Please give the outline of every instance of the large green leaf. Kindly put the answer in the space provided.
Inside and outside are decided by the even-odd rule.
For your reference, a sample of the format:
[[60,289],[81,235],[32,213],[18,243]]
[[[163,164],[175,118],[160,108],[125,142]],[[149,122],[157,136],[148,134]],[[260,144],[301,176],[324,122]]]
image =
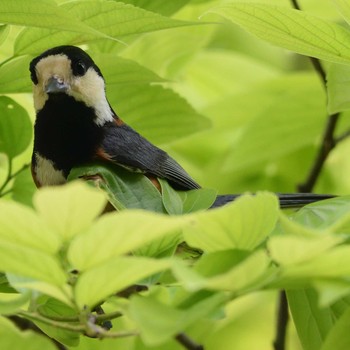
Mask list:
[[78,18],[59,7],[57,5],[54,0],[42,0],[34,1],[18,0],[9,2],[5,0],[0,0],[0,21],[3,23],[13,24],[27,26],[50,28],[55,28],[61,30],[89,33],[96,33],[93,29],[78,20]]
[[0,260],[0,269],[3,271],[10,272],[22,276],[29,277],[47,282],[59,286],[65,285],[66,280],[66,276],[60,265],[59,261],[54,257],[39,250],[4,241],[0,241],[0,247],[1,251]]
[[90,269],[103,263],[112,258],[127,254],[157,239],[169,236],[178,237],[180,228],[183,226],[183,221],[179,219],[144,211],[130,211],[132,210],[105,215],[92,225],[88,231],[83,233],[75,238],[70,245],[68,252],[68,259],[74,267],[80,271]]
[[23,152],[29,144],[32,134],[32,125],[26,110],[11,98],[4,96],[0,96],[0,151],[4,153],[11,159]]
[[50,187],[44,188],[37,192],[34,197],[34,204],[39,214],[44,220],[50,229],[61,236],[64,240],[68,240],[75,235],[88,228],[95,219],[102,211],[106,203],[106,199],[104,194],[96,189],[92,188],[81,182],[77,182],[61,187]]
[[49,229],[47,225],[42,221],[34,211],[29,208],[14,202],[2,200],[0,202],[0,242],[7,242],[25,248],[31,248],[52,254],[57,252],[60,248],[61,240],[55,232]]
[[332,114],[350,109],[350,100],[349,96],[350,90],[349,86],[350,78],[350,67],[346,65],[334,64],[330,64],[330,65],[327,71],[327,82],[328,104],[328,110],[330,114]]
[[29,63],[33,57],[26,55],[18,57],[15,57],[6,61],[0,65],[0,93],[14,93],[31,92],[31,83],[29,73]]
[[266,4],[252,3],[240,3],[239,2],[219,6],[210,10],[209,12],[218,14],[236,23],[248,31],[265,40],[281,47],[306,55],[337,63],[350,63],[350,32],[340,25],[323,20],[307,13],[286,7],[280,7]]
[[151,1],[147,0],[123,0],[124,3],[132,4],[135,6],[142,8],[168,16],[172,14],[181,8],[185,5],[191,1],[189,0],[179,0],[173,1],[155,0]]
[[291,312],[298,334],[300,340],[304,350],[317,350],[321,349],[323,343],[326,338],[327,334],[334,323],[332,315],[329,309],[322,309],[318,306],[317,299],[317,295],[315,291],[311,289],[305,290],[298,290],[286,291]]
[[119,166],[111,164],[96,163],[72,169],[67,180],[74,180],[78,178],[84,177],[87,179],[95,179],[95,183],[107,192],[109,200],[116,209],[121,210],[127,208],[146,209],[158,212],[164,212],[165,210],[163,206],[161,196],[159,192],[147,177],[142,174],[130,171]]
[[27,292],[22,294],[6,293],[0,293],[0,313],[4,315],[5,314],[13,314],[29,301],[31,294],[30,292]]
[[82,273],[78,278],[75,288],[75,299],[78,305],[82,310],[85,306],[91,308],[107,297],[141,281],[142,279],[167,269],[170,265],[170,260],[157,260],[148,258],[134,257],[118,257],[108,260],[101,264]]
[[57,28],[54,24],[48,29],[28,28],[21,32],[16,41],[15,46],[15,54],[32,53],[37,53],[54,45],[73,44],[83,43],[96,37],[112,37],[116,39],[124,36],[189,25],[193,25],[194,23],[177,20],[161,16],[161,15],[151,12],[119,2],[101,0],[95,1],[84,0],[82,1],[73,1],[65,3],[58,7],[58,13],[62,12],[76,19],[71,23],[82,23],[87,29],[81,33],[67,32],[71,29],[68,25],[66,31],[62,31],[62,28]]
[[348,330],[348,326],[350,321],[350,309],[347,310],[336,323],[329,333],[321,349],[322,350],[347,349],[350,348],[350,335]]
[[30,350],[39,350],[37,349],[53,350],[57,349],[53,342],[47,338],[32,331],[23,332],[17,329],[15,325],[9,320],[3,317],[0,317],[0,349],[23,350],[23,349]]
[[180,309],[176,309],[168,305],[164,304],[152,297],[141,297],[137,296],[131,299],[130,313],[133,320],[136,321],[138,326],[141,330],[141,336],[145,343],[149,345],[158,345],[163,343],[171,337],[178,333],[185,331],[189,326],[203,318],[211,316],[221,306],[225,299],[224,295],[216,294],[198,302],[190,308],[182,310]]
[[243,249],[252,250],[261,243],[272,231],[276,223],[278,215],[278,200],[274,195],[267,193],[259,193],[255,196],[249,195],[245,195],[240,197],[232,203],[218,209],[191,215],[188,218],[191,225],[190,228],[185,230],[184,235],[186,241],[191,246],[199,248],[209,252],[232,249]]
[[196,112],[187,101],[172,90],[158,85],[133,84],[120,86],[111,90],[107,88],[107,93],[111,104],[119,116],[148,139],[153,142],[159,144],[178,140],[181,137],[187,136],[210,127],[210,121]]

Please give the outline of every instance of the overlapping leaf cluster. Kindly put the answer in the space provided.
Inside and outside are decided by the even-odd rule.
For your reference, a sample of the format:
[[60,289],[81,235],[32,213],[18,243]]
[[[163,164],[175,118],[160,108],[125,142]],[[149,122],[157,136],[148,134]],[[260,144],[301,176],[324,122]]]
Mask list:
[[[70,179],[97,174],[102,175],[98,184],[108,193],[108,198],[120,212],[100,215],[108,199],[102,192],[74,181],[65,187],[35,191],[27,165],[30,159],[33,111],[25,93],[31,92],[28,65],[33,57],[50,47],[63,44],[82,45],[87,48],[105,75],[109,100],[120,116],[152,141],[165,147],[204,185],[224,191],[241,191],[265,188],[290,191],[305,173],[327,113],[346,112],[349,108],[348,82],[350,57],[349,4],[344,0],[335,0],[320,4],[322,16],[291,9],[288,1],[154,1],[130,0],[122,2],[77,0],[68,2],[55,1],[0,0],[0,94],[0,261],[0,347],[4,349],[55,349],[51,341],[32,332],[21,333],[5,316],[16,315],[33,321],[43,332],[71,349],[178,349],[177,337],[183,332],[209,349],[248,348],[228,331],[240,329],[231,310],[237,304],[244,309],[244,297],[254,298],[256,292],[286,289],[295,326],[303,348],[309,350],[347,349],[350,344],[348,331],[350,294],[349,197],[341,197],[305,207],[297,213],[281,213],[275,196],[268,193],[248,194],[226,207],[205,211],[213,201],[216,191],[206,189],[178,194],[163,182],[161,196],[147,179],[138,174],[131,176],[121,168],[116,172],[99,165],[76,168],[70,175]],[[345,193],[350,187],[346,170],[350,168],[345,149],[335,154],[320,182],[318,189]],[[267,45],[263,41],[301,54],[323,59],[327,67],[328,101],[313,71],[300,69],[293,55]],[[256,338],[260,348],[270,348],[271,338]],[[230,24],[237,24],[260,39],[249,36]],[[339,10],[333,21],[323,14]],[[113,322],[113,329],[106,331],[106,321]],[[101,304],[105,314],[98,314],[96,307]],[[292,65],[286,74],[285,61]],[[338,134],[347,129],[344,122]],[[91,337],[105,338],[100,343]]]

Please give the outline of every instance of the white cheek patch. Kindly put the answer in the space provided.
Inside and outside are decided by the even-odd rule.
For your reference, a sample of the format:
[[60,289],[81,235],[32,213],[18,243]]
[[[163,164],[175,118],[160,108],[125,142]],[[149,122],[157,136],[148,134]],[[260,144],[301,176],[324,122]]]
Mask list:
[[106,122],[110,122],[114,120],[112,111],[106,98],[105,91],[105,84],[103,78],[97,74],[97,73],[94,69],[90,67],[84,75],[80,77],[75,78],[70,90],[69,90],[68,94],[72,96],[77,100],[84,102],[88,107],[92,107],[95,111],[96,115],[95,123],[100,126],[104,125]]
[[62,171],[55,169],[52,161],[46,159],[40,155],[41,154],[36,153],[36,164],[35,171],[36,177],[38,181],[41,186],[52,186],[64,184],[66,181],[66,179]]
[[77,77],[73,75],[71,67],[71,62],[66,55],[54,55],[43,58],[37,63],[36,72],[38,80],[38,84],[34,86],[33,90],[34,102],[34,107],[37,113],[43,108],[48,98],[48,94],[44,91],[48,81],[51,77],[58,77],[68,85],[69,87],[65,94],[72,96],[75,100],[83,102],[86,105],[94,109],[96,116],[95,123],[100,126],[104,125],[106,122],[110,122],[114,120],[113,113],[106,98],[105,91],[105,84],[103,79],[91,66],[83,76]]

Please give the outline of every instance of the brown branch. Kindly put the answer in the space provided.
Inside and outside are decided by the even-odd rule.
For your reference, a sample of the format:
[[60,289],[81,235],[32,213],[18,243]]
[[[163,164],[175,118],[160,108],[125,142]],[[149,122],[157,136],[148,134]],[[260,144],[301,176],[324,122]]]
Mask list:
[[179,333],[179,334],[175,336],[175,339],[188,350],[204,350],[204,347],[201,345],[196,343],[184,333]]

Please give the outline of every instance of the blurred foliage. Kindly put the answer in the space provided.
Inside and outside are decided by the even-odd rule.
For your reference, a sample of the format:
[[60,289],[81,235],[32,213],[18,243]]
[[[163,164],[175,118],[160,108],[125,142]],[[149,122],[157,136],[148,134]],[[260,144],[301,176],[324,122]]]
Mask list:
[[[266,190],[291,193],[306,178],[315,155],[329,113],[340,112],[341,118],[336,130],[336,137],[349,131],[350,6],[343,0],[299,0],[303,12],[292,10],[290,0],[187,0],[67,1],[41,0],[0,1],[0,221],[0,311],[2,315],[16,314],[33,321],[46,334],[72,349],[86,350],[129,349],[181,349],[175,335],[183,331],[207,349],[271,349],[274,333],[274,297],[277,289],[286,288],[293,319],[287,349],[323,350],[348,348],[350,254],[348,242],[350,232],[349,197],[342,197],[308,206],[297,213],[285,214],[279,211],[276,197],[268,193],[248,195],[223,208],[207,212],[196,211],[210,206],[214,194]],[[35,117],[30,96],[29,61],[44,50],[60,44],[81,45],[94,59],[104,73],[108,98],[119,116],[146,137],[170,152],[206,190],[179,195],[164,184],[162,198],[142,176],[129,177],[121,171],[114,180],[109,169],[101,169],[106,181],[102,188],[119,192],[119,201],[113,203],[115,207],[147,208],[156,213],[133,210],[99,216],[106,202],[105,196],[99,191],[75,182],[60,189],[35,190],[28,167],[32,146],[32,127]],[[345,139],[331,152],[314,191],[344,195],[350,191],[350,140]],[[19,332],[6,317],[0,317],[0,348],[7,349],[55,348],[48,339],[31,331]],[[306,56],[322,59],[328,78],[326,91]],[[134,284],[146,285],[148,290],[127,300],[115,294]],[[101,302],[114,327],[109,333],[102,328],[103,318],[92,310]],[[198,251],[176,248],[184,239]],[[78,168],[70,176],[74,179],[91,168]],[[79,334],[106,338],[100,341]]]

